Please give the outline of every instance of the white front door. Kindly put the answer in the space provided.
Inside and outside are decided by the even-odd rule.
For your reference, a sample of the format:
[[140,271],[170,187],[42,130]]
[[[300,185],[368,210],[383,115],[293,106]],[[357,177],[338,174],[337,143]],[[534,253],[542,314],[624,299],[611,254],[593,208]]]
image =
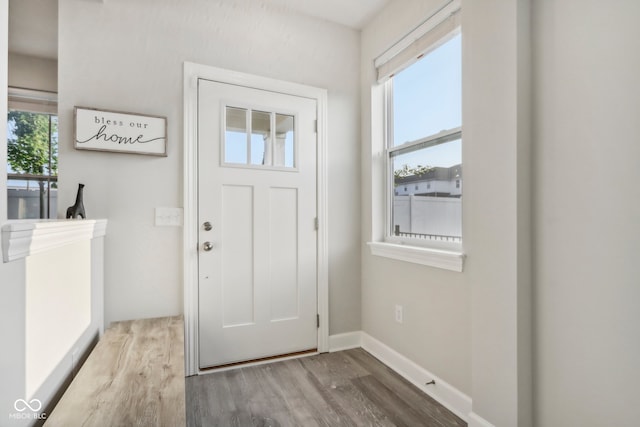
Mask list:
[[200,79],[198,89],[198,131],[199,301],[199,352],[200,368],[212,367],[316,349],[317,345],[317,196],[316,126],[317,100]]

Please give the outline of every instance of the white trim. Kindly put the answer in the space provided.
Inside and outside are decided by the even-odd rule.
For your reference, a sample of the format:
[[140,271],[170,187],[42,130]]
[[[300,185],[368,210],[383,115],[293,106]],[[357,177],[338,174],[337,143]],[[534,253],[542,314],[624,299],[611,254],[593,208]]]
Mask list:
[[329,338],[329,351],[332,352],[341,351],[356,348],[362,347],[362,331],[353,331],[355,332],[350,332],[332,335]]
[[198,168],[197,133],[198,79],[204,79],[282,93],[316,100],[318,125],[317,140],[317,160],[318,164],[317,189],[317,204],[319,225],[318,236],[317,284],[318,288],[318,313],[320,317],[320,324],[318,330],[318,352],[325,352],[329,350],[328,242],[327,171],[327,90],[319,88],[242,73],[214,67],[185,62],[184,67],[184,229],[183,239],[185,335],[185,370],[187,375],[199,374],[198,345],[198,255],[197,251],[198,237],[197,231],[198,211]]
[[[443,380],[415,363],[393,349],[364,332],[362,332],[362,348],[374,356],[386,365],[444,406],[466,422],[468,415],[471,412],[472,404],[471,398]],[[436,384],[432,385],[424,385],[431,380],[435,380]]]
[[382,242],[368,242],[372,255],[378,256],[444,269],[459,272],[463,271],[465,255],[460,252],[449,251],[423,247],[412,246]]
[[473,412],[470,412],[468,418],[467,423],[468,421],[468,427],[495,427],[495,426]]
[[[387,148],[387,157],[391,157],[430,147],[457,140],[462,138],[462,127],[458,127],[450,130],[443,130],[438,133],[427,136],[414,141],[407,142],[402,144]],[[389,119],[390,124],[393,123],[392,119]],[[393,108],[389,108],[391,114]],[[392,87],[389,84],[388,87]]]
[[183,229],[183,269],[185,340],[185,372],[187,376],[198,373],[199,365],[197,356],[199,347],[198,338],[198,233],[197,225],[198,221],[198,160],[197,137],[198,83],[199,69],[194,64],[184,63],[184,81],[183,92],[184,116],[183,120],[184,134],[183,152],[184,172]]
[[198,375],[204,375],[214,373],[216,373],[244,368],[257,366],[274,363],[290,360],[298,359],[318,355],[318,352],[309,353],[280,357],[272,359],[263,360],[252,362],[243,363],[235,365],[217,368],[211,368],[200,370],[198,371]]
[[451,0],[413,30],[376,58],[374,60],[374,65],[377,70],[379,68],[407,49],[411,44],[420,39],[461,8],[461,0]]
[[6,223],[2,228],[2,249],[4,262],[11,262],[32,255],[40,253],[79,241],[104,236],[106,232],[107,220],[102,218],[97,220],[17,220]]
[[10,86],[8,89],[8,96],[10,99],[13,98],[17,100],[22,101],[40,103],[46,103],[50,104],[57,105],[58,99],[58,94],[55,92],[29,89],[17,87]]
[[13,87],[8,87],[8,106],[10,110],[27,111],[27,112],[47,114],[57,115],[58,106],[57,104],[58,96],[56,92],[43,91]]

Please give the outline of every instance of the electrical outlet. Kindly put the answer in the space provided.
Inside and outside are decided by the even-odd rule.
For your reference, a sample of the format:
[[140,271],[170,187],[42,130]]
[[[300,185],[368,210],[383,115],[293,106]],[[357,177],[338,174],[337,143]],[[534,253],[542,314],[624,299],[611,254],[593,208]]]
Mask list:
[[403,323],[403,306],[401,305],[395,305],[395,319],[397,323]]

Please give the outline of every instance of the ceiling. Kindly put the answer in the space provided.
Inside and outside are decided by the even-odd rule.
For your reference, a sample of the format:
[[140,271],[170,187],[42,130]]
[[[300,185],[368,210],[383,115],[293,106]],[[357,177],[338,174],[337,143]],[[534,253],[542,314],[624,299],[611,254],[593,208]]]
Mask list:
[[360,29],[380,10],[391,0],[265,0],[269,3],[287,8],[301,13],[344,25],[356,29]]
[[[57,10],[58,0],[9,0],[9,51],[27,55],[54,59],[57,58]],[[356,29],[360,29],[380,10],[391,0],[262,0],[267,4],[271,4],[277,7],[337,23]]]

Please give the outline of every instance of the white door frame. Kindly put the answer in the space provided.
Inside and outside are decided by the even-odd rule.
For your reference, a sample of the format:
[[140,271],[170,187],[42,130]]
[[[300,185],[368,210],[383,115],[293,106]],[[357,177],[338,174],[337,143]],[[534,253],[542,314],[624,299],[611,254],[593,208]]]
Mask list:
[[184,206],[183,244],[184,295],[185,347],[185,372],[187,376],[199,374],[198,327],[198,210],[198,79],[204,79],[313,99],[317,101],[317,203],[319,227],[317,237],[317,275],[318,311],[320,318],[318,333],[318,352],[325,352],[329,350],[328,263],[327,196],[327,158],[326,147],[327,131],[327,91],[323,89],[193,63],[184,62]]

